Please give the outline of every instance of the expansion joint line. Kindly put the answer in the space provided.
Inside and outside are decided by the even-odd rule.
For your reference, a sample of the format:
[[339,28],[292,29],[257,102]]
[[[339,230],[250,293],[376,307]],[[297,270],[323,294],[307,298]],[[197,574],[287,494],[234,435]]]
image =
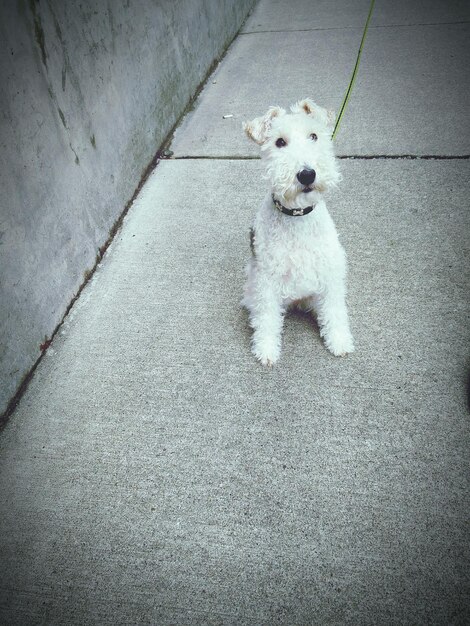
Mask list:
[[355,64],[349,84],[340,108],[332,135],[332,139],[335,139],[336,134],[348,103],[355,81],[359,66],[363,48],[373,10],[375,2],[375,0],[371,0],[368,16],[365,25],[362,37]]

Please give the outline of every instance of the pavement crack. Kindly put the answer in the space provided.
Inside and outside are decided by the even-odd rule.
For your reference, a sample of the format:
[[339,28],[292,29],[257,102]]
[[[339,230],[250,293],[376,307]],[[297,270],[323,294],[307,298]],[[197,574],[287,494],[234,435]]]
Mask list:
[[401,159],[406,160],[469,160],[470,155],[439,155],[435,154],[427,155],[405,154],[400,154],[386,155],[382,154],[360,155],[355,155],[337,155],[337,158],[343,160],[397,160]]
[[[338,27],[315,27],[300,29],[271,29],[252,31],[246,31],[238,33],[241,35],[254,35],[264,33],[285,33],[308,32],[320,31],[343,30],[348,30],[361,29],[363,26],[340,26]],[[404,28],[426,26],[460,25],[470,23],[470,21],[463,20],[461,21],[440,22],[418,23],[402,24],[398,23],[390,24],[380,24],[370,25],[369,29],[398,28]]]
[[266,30],[250,31],[241,32],[240,35],[251,35],[271,33],[286,33],[309,32],[319,31],[342,30],[346,30],[361,29],[361,26],[346,26],[344,27],[324,27],[296,29],[275,29],[271,30],[267,29]]
[[232,160],[260,160],[262,157],[255,155],[252,156],[248,155],[224,155],[220,156],[206,155],[184,155],[180,156],[176,156],[168,160]]
[[[431,160],[466,160],[470,159],[470,154],[458,155],[420,154],[393,154],[389,155],[383,154],[338,154],[337,158],[341,160]],[[217,156],[211,155],[178,155],[166,160],[201,160],[222,161],[226,160],[241,161],[257,161],[262,160],[260,156],[252,155],[221,155]]]

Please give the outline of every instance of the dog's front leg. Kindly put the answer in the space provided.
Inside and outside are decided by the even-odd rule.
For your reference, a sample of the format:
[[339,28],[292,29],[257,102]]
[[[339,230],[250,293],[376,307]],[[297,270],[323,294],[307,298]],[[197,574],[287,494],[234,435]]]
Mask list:
[[317,295],[313,300],[315,310],[316,309],[318,322],[320,329],[320,334],[323,338],[326,346],[334,356],[342,356],[354,351],[353,338],[350,332],[344,285],[336,285],[328,286],[321,295]]
[[263,365],[271,366],[279,359],[281,348],[281,339],[284,315],[285,311],[282,305],[282,301],[269,282],[258,275],[256,283],[252,305],[250,308],[250,321],[251,325],[254,330],[252,341],[252,352]]

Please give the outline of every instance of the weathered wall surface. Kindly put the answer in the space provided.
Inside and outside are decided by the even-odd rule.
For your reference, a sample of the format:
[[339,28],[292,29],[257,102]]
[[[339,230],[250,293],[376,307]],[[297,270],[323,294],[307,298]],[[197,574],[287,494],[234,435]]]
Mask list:
[[225,50],[253,4],[253,0],[8,0],[0,4],[0,308],[0,415],[40,354],[40,345],[51,335],[83,281],[85,272],[93,267],[97,254],[133,193],[145,169],[216,58]]

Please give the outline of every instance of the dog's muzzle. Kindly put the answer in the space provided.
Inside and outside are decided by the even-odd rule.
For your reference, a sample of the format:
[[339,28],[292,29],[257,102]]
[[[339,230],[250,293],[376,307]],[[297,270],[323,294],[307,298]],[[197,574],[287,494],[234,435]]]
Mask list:
[[307,168],[304,169],[298,172],[296,176],[301,185],[307,186],[311,185],[315,180],[316,176],[316,174],[315,170]]

